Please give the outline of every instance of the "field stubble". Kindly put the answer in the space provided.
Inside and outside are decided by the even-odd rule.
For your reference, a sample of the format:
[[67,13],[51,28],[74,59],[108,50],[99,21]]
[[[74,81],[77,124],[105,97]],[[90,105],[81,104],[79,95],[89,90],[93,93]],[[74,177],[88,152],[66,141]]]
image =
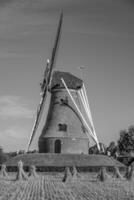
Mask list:
[[4,179],[0,178],[0,200],[120,200],[118,199],[127,200],[134,200],[134,181],[119,180],[114,178],[101,182],[96,180],[96,174],[92,173],[88,173],[82,174],[81,178],[67,183],[62,183],[63,173],[51,174],[43,174],[39,174],[39,177],[35,178],[30,178],[26,181],[20,180],[14,181],[15,174],[10,174],[10,179]]

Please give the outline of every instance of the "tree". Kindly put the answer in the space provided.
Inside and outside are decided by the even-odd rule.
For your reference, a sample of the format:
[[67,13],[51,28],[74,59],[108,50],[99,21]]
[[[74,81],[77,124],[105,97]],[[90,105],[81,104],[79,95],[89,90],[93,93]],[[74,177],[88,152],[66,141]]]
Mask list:
[[98,149],[97,144],[96,144],[93,146],[89,148],[89,154],[100,154],[98,153],[103,154],[107,153],[106,152],[106,147],[103,143],[99,143],[100,148],[100,152]]
[[109,146],[107,148],[107,152],[110,152],[110,155],[115,157],[117,152],[118,147],[117,146],[113,140],[112,142],[110,142]]
[[129,126],[128,130],[121,130],[120,133],[120,137],[118,141],[118,147],[119,151],[121,154],[124,153],[129,153],[133,151],[134,151],[134,126]]

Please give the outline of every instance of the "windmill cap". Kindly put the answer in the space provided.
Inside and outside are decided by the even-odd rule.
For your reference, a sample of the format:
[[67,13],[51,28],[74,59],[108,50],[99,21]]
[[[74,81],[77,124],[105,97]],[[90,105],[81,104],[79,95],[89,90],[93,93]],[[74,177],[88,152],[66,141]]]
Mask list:
[[65,82],[68,88],[71,89],[77,90],[81,88],[83,83],[83,81],[75,76],[68,72],[66,72],[54,71],[53,74],[51,82],[51,87],[50,85],[51,90],[58,89],[64,89],[65,87],[62,82],[61,79],[62,77]]

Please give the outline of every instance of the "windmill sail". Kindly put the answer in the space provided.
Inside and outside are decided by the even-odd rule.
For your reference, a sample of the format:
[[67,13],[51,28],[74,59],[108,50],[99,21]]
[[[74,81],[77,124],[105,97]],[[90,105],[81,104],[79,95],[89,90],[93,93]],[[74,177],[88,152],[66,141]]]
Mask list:
[[27,151],[29,151],[30,146],[32,142],[36,132],[42,116],[43,110],[45,103],[46,98],[48,89],[48,87],[50,84],[52,73],[52,72],[55,64],[57,52],[59,44],[61,32],[62,22],[63,18],[63,14],[61,13],[58,27],[56,36],[54,46],[52,50],[52,52],[50,62],[48,59],[47,62],[46,69],[45,69],[43,82],[42,82],[41,86],[42,94],[41,100],[37,110],[37,114],[36,117],[32,131],[28,144]]

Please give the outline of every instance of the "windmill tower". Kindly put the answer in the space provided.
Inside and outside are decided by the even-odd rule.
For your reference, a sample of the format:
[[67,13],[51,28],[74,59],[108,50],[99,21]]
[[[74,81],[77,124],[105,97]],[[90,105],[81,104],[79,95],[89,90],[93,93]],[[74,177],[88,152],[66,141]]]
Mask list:
[[78,113],[77,112],[73,103],[61,80],[61,78],[63,78],[67,85],[67,86],[71,93],[76,103],[80,106],[79,96],[78,95],[78,91],[81,89],[83,81],[69,73],[65,72],[63,72],[55,71],[53,74],[50,88],[51,96],[50,105],[47,118],[46,123],[44,127],[38,143],[39,148],[39,152],[43,153],[75,153],[79,154],[81,153],[88,154],[89,145],[89,141],[85,132],[84,133],[84,128],[83,123]]

